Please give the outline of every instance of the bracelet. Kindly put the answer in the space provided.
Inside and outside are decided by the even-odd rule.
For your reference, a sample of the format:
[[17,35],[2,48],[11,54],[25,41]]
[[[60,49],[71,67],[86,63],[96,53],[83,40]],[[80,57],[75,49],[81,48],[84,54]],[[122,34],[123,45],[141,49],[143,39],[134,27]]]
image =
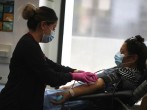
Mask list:
[[70,93],[73,98],[75,94],[73,90],[71,89],[70,88],[69,93]]

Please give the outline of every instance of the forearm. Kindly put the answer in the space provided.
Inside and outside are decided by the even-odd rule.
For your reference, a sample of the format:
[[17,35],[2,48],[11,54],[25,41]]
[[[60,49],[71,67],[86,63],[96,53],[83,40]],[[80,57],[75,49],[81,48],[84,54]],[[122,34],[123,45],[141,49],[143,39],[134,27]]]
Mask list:
[[72,89],[72,90],[74,93],[74,98],[76,96],[80,96],[81,95],[93,93],[95,91],[99,89],[102,89],[105,85],[105,83],[103,79],[99,78],[95,83],[96,84],[92,84],[88,85],[87,84],[78,86]]
[[63,97],[60,101],[56,102],[58,101],[52,101],[52,103],[57,104],[61,104],[68,100],[69,98],[78,96],[86,94],[88,94],[92,93],[97,90],[100,89],[104,88],[105,84],[104,80],[100,78],[96,81],[96,83],[95,84],[87,85],[86,84],[84,85],[77,86],[71,89],[64,92],[57,93],[59,94],[57,95],[62,95]]

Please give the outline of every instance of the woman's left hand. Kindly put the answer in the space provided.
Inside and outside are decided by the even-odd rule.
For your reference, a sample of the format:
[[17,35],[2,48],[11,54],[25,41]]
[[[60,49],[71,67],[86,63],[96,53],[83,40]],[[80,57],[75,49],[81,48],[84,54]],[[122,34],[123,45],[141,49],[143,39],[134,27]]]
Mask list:
[[[57,96],[56,99],[51,100],[51,103],[56,104],[54,105],[62,104],[66,101],[71,97],[71,93],[70,95],[69,91],[64,91],[66,92],[59,92],[55,94]],[[60,97],[60,99],[57,98]]]

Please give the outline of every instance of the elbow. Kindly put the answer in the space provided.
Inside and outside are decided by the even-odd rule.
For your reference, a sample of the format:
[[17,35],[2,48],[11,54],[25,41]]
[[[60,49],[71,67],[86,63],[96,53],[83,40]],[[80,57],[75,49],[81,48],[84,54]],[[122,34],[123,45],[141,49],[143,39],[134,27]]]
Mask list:
[[99,78],[96,83],[98,89],[101,89],[105,87],[105,83],[103,79],[101,78]]

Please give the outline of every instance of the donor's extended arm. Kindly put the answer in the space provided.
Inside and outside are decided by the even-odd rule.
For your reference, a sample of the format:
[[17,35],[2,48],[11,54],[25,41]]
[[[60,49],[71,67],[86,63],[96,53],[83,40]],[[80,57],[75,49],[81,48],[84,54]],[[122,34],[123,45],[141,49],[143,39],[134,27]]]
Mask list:
[[88,84],[90,85],[86,84],[85,84],[75,87],[64,92],[57,93],[57,95],[62,95],[63,96],[61,100],[57,101],[52,101],[52,103],[57,104],[61,104],[68,100],[69,98],[78,96],[92,93],[99,89],[100,89],[104,88],[105,84],[104,80],[101,78],[100,78],[93,84]]

